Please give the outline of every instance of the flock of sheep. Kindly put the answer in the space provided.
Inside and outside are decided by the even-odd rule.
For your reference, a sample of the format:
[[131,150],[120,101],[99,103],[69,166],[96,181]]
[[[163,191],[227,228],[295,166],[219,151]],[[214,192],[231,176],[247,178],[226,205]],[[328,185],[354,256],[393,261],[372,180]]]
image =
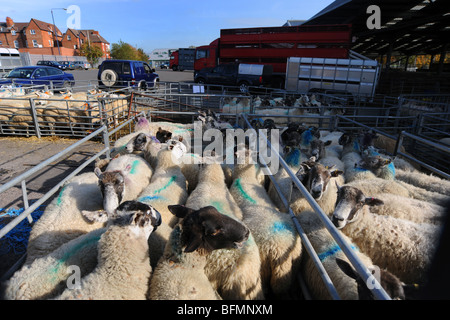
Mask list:
[[[271,182],[264,176],[261,167],[250,162],[252,151],[243,145],[235,149],[236,164],[222,164],[214,154],[204,155],[195,154],[188,148],[193,132],[193,125],[167,122],[149,122],[143,117],[136,125],[136,131],[116,141],[112,159],[98,160],[94,171],[75,176],[51,202],[30,233],[25,264],[3,285],[6,299],[81,299],[224,300],[301,299],[298,276],[302,275],[314,299],[330,299],[329,294],[312,260],[305,251],[292,219]],[[323,131],[297,123],[290,123],[280,134],[281,154],[286,162],[367,267],[379,266],[381,285],[393,299],[405,299],[406,284],[426,283],[427,272],[437,245],[450,194],[450,182],[421,172],[402,159],[392,159],[384,153],[392,148],[392,142],[369,132],[353,133]],[[370,293],[361,284],[349,261],[284,169],[280,167],[274,178],[343,300],[370,298]],[[211,113],[202,113],[203,128],[223,128],[228,126]],[[252,121],[255,128],[277,129],[276,121]]]
[[[12,88],[0,91],[0,122],[3,132],[12,133],[20,133],[29,136],[34,132],[35,125],[29,99],[33,99],[35,104],[36,120],[39,124],[41,132],[51,135],[59,134],[61,133],[66,134],[72,131],[83,133],[99,126],[102,117],[127,113],[128,107],[128,103],[125,95],[121,94],[111,94],[95,89],[89,90],[85,92],[72,92],[70,91],[55,93],[51,91],[39,90],[34,90],[28,93],[21,88]],[[100,106],[98,98],[112,98],[105,105],[104,111]],[[113,116],[108,122],[118,122]]]

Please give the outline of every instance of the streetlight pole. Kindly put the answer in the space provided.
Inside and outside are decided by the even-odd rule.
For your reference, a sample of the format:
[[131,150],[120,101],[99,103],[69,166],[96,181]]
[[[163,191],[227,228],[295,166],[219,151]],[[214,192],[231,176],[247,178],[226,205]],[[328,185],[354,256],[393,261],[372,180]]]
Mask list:
[[61,9],[62,10],[68,10],[65,8],[52,8],[51,11],[52,18],[53,22],[54,30],[53,34],[55,35],[59,55],[61,55],[59,43],[58,39],[57,30],[55,23],[53,12],[53,10]]

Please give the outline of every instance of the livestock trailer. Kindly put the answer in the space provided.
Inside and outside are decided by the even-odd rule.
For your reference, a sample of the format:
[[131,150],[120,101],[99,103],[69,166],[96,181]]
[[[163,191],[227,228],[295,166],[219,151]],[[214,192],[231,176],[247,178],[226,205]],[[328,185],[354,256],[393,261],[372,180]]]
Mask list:
[[349,93],[355,96],[364,97],[373,97],[379,78],[381,65],[375,60],[372,60],[351,51],[351,55],[349,59],[341,59],[309,57],[289,57],[287,60],[285,90],[301,93],[307,93],[315,90],[324,91]]
[[220,64],[234,62],[253,64],[265,64],[272,65],[277,82],[280,86],[284,82],[286,67],[286,58],[291,57],[302,57],[339,58],[343,59],[348,58],[349,50],[351,43],[351,25],[339,25],[298,26],[290,27],[275,27],[228,29],[221,29],[219,38],[215,40],[208,45],[197,47],[195,53],[194,71],[198,71],[206,67],[214,67]]
[[171,53],[170,59],[169,68],[173,70],[174,71],[193,70],[194,68],[194,61],[195,49],[191,48],[181,48]]

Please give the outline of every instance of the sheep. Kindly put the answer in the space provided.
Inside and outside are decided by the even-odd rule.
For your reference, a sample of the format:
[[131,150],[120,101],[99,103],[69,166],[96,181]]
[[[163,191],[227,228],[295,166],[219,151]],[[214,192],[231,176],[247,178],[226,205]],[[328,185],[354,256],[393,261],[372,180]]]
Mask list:
[[90,223],[86,221],[82,214],[82,210],[94,211],[102,209],[102,196],[101,191],[98,185],[98,178],[94,173],[88,172],[76,176],[64,185],[58,195],[49,203],[40,219],[36,221],[31,230],[28,242],[27,253],[25,264],[29,264],[36,259],[45,256],[63,244],[79,236],[99,228],[103,227],[103,223]]
[[25,264],[22,268],[15,272],[11,278],[5,284],[5,289],[4,298],[8,300],[33,300],[50,299],[55,297],[62,293],[66,287],[68,277],[74,272],[70,267],[75,265],[79,267],[80,275],[82,277],[93,271],[97,264],[97,247],[99,239],[106,229],[102,227],[74,238],[48,254],[37,257],[30,263]]
[[132,154],[128,154],[111,160],[103,173],[99,167],[96,167],[94,171],[98,178],[98,182],[103,196],[103,209],[109,214],[113,214],[114,210],[118,207],[121,202],[136,199],[142,191],[150,182],[153,171],[151,167],[143,158]]
[[300,267],[300,261],[302,253],[301,241],[295,229],[292,219],[287,215],[277,210],[263,187],[257,179],[257,174],[255,166],[249,162],[249,153],[246,149],[244,154],[238,150],[238,159],[244,157],[244,164],[236,164],[233,171],[234,182],[230,188],[230,192],[243,213],[243,221],[249,228],[258,246],[261,259],[261,277],[266,297],[271,296],[282,299],[295,297],[292,286],[295,282],[296,276]]
[[[223,299],[254,300],[259,300],[264,299],[260,273],[254,270],[260,270],[261,264],[258,247],[252,234],[250,233],[248,241],[245,242],[243,248],[231,250],[218,250],[210,254],[207,260],[207,264],[205,268],[205,272],[213,286],[218,292]],[[215,207],[220,212],[238,221],[242,221],[244,215],[227,188],[223,171],[221,165],[217,163],[211,163],[209,164],[203,164],[199,174],[198,182],[197,186],[187,199],[186,206],[196,210],[202,207],[211,206]]]
[[336,202],[336,206],[331,219],[334,225],[355,242],[362,252],[366,253],[373,261],[377,265],[388,270],[405,282],[414,283],[424,282],[430,264],[439,240],[440,227],[429,224],[419,224],[390,216],[382,216],[372,213],[369,207],[384,204],[381,199],[366,197],[362,191],[354,187],[345,185],[338,188],[338,198]]
[[214,289],[205,272],[207,264],[207,257],[216,250],[223,249],[222,251],[242,247],[248,239],[250,232],[243,224],[232,218],[222,214],[213,206],[203,207],[197,210],[187,206],[171,205],[168,209],[181,220],[175,227],[167,244],[163,255],[153,272],[150,282],[148,298],[152,300],[221,300],[219,293]]
[[369,170],[377,177],[388,180],[394,180],[396,173],[395,167],[390,158],[386,158],[380,155],[368,155],[363,152],[362,160],[358,164],[358,170],[362,169]]
[[150,235],[161,224],[161,216],[155,209],[150,206],[134,201],[126,201],[117,208],[119,212],[118,217],[113,219],[107,229],[102,235],[98,243],[98,263],[95,269],[86,276],[82,278],[78,288],[65,290],[57,299],[69,299],[86,300],[90,299],[107,300],[146,300],[152,268],[150,264],[148,239]]
[[[337,264],[336,260],[341,259],[348,262],[348,259],[336,242],[324,226],[317,213],[310,210],[305,210],[296,217],[320,260],[323,266],[335,287],[340,298],[344,300],[355,300],[359,299],[357,284],[354,280],[346,275]],[[324,284],[314,263],[310,256],[306,253],[304,260],[304,264],[300,271],[313,297],[320,300],[331,299],[330,295]],[[344,235],[341,235],[344,239],[351,247],[353,251],[367,268],[374,266],[372,260],[366,255],[359,251],[349,238]]]
[[436,192],[445,195],[450,196],[450,181],[443,179],[439,177],[430,175],[420,172],[414,172],[402,170],[396,170],[396,179],[412,185],[418,187],[425,189],[432,192]]
[[418,223],[426,223],[440,225],[444,221],[446,208],[443,206],[428,202],[398,195],[386,193],[376,194],[370,194],[382,200],[384,204],[379,206],[371,206],[371,212],[380,215],[387,215],[402,219],[409,220]]
[[[305,172],[301,181],[307,190],[321,208],[326,214],[333,212],[334,206],[336,199],[336,187],[334,181],[335,179],[344,173],[340,170],[332,168],[327,168],[319,163],[314,163],[308,172]],[[290,200],[290,206],[294,214],[298,215],[303,211],[311,208],[309,203],[295,185],[292,188]]]
[[399,180],[387,180],[376,177],[376,178],[368,180],[357,180],[349,182],[345,184],[358,188],[363,192],[369,194],[389,193],[411,198],[436,204],[445,207],[449,200],[448,196],[438,193],[429,191],[412,185]]

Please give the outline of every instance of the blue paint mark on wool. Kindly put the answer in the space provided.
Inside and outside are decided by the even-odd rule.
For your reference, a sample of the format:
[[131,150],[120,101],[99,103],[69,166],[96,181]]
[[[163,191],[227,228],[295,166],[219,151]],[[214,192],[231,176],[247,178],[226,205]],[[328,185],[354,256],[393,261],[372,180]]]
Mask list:
[[353,143],[353,150],[356,152],[361,152],[360,146],[358,141],[356,139]]
[[354,167],[354,171],[359,172],[364,172],[369,171],[371,170],[359,167]]
[[[325,251],[319,254],[318,255],[319,259],[322,261],[329,257],[330,257],[336,254],[340,251],[342,251],[343,250],[339,247],[340,246],[336,244],[332,246]],[[357,247],[354,245],[351,245],[350,248],[356,251],[359,251]]]
[[287,164],[291,166],[297,166],[301,163],[300,162],[301,153],[299,149],[295,148],[287,154],[286,159],[285,159]]
[[144,196],[146,197],[142,197],[138,199],[139,202],[143,202],[146,203],[144,202],[155,200],[162,199],[165,197],[159,196]]
[[310,129],[309,129],[302,133],[302,140],[301,144],[306,146],[310,145],[313,138],[313,137],[312,133]]
[[133,161],[130,172],[130,174],[136,174],[138,166],[139,166],[139,160],[134,160],[136,161]]
[[274,223],[271,229],[271,230],[274,233],[287,232],[292,232],[294,231],[291,225],[287,223],[279,221],[278,221]]

